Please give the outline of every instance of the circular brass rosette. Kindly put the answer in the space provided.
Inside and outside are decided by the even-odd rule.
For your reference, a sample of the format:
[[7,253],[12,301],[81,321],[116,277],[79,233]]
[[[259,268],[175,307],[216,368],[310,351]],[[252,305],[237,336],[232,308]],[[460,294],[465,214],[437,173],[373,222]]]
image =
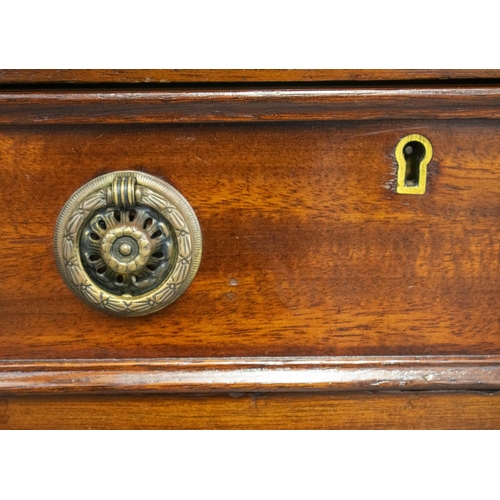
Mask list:
[[169,184],[158,178],[141,172],[122,171],[103,175],[84,185],[73,194],[61,211],[57,222],[54,240],[56,261],[61,276],[70,289],[87,304],[111,314],[123,316],[136,316],[150,314],[170,304],[183,294],[194,278],[201,260],[202,242],[200,227],[194,211],[184,197]]

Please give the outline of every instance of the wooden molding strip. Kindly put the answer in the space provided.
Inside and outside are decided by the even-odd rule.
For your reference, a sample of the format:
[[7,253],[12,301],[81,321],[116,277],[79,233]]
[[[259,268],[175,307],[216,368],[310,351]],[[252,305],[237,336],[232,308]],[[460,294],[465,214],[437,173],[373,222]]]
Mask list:
[[103,69],[33,69],[27,70],[11,69],[9,70],[0,70],[0,84],[97,84],[101,83],[116,84],[131,84],[144,83],[148,84],[185,83],[228,82],[283,82],[306,81],[316,82],[321,81],[366,81],[450,79],[489,79],[500,78],[500,69],[416,69],[412,70],[390,69],[239,69]]
[[429,88],[370,88],[235,90],[119,91],[0,91],[0,125],[67,124],[85,124],[229,122],[320,120],[424,119],[500,119],[500,86],[454,86]]
[[301,358],[283,357],[258,358],[172,359],[4,361],[0,361],[0,393],[110,393],[125,392],[148,393],[262,392],[311,391],[449,390],[500,390],[500,356],[463,356],[441,357],[425,356],[419,357],[310,357]]

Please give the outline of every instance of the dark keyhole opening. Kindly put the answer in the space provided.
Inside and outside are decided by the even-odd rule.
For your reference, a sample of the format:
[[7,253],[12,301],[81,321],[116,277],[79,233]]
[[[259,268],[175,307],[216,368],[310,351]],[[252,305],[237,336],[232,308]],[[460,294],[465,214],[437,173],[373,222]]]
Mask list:
[[412,141],[405,145],[403,151],[406,163],[405,186],[412,187],[418,186],[420,181],[420,165],[426,153],[425,146],[421,143],[417,141]]

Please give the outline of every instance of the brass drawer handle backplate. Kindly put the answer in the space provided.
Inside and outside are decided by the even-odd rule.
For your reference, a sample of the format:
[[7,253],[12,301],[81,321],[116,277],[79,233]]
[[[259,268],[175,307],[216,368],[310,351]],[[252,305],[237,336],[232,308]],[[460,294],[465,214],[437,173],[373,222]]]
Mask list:
[[111,314],[122,316],[137,316],[152,313],[170,304],[183,294],[194,278],[201,260],[202,242],[200,227],[194,211],[185,198],[175,189],[163,180],[143,172],[121,171],[101,176],[84,185],[73,194],[61,211],[57,222],[54,240],[56,261],[61,276],[70,289],[87,304]]

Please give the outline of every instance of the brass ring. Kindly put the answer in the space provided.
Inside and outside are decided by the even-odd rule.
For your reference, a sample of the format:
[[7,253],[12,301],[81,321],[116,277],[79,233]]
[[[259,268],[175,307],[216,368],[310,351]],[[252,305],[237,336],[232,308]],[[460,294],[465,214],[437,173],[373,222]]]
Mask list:
[[55,257],[58,269],[67,286],[81,299],[90,306],[113,315],[126,316],[138,316],[153,313],[172,303],[183,294],[194,278],[200,265],[202,250],[201,230],[196,215],[187,200],[174,188],[163,180],[143,172],[121,171],[103,175],[85,184],[72,195],[63,208],[57,220],[54,238]]

